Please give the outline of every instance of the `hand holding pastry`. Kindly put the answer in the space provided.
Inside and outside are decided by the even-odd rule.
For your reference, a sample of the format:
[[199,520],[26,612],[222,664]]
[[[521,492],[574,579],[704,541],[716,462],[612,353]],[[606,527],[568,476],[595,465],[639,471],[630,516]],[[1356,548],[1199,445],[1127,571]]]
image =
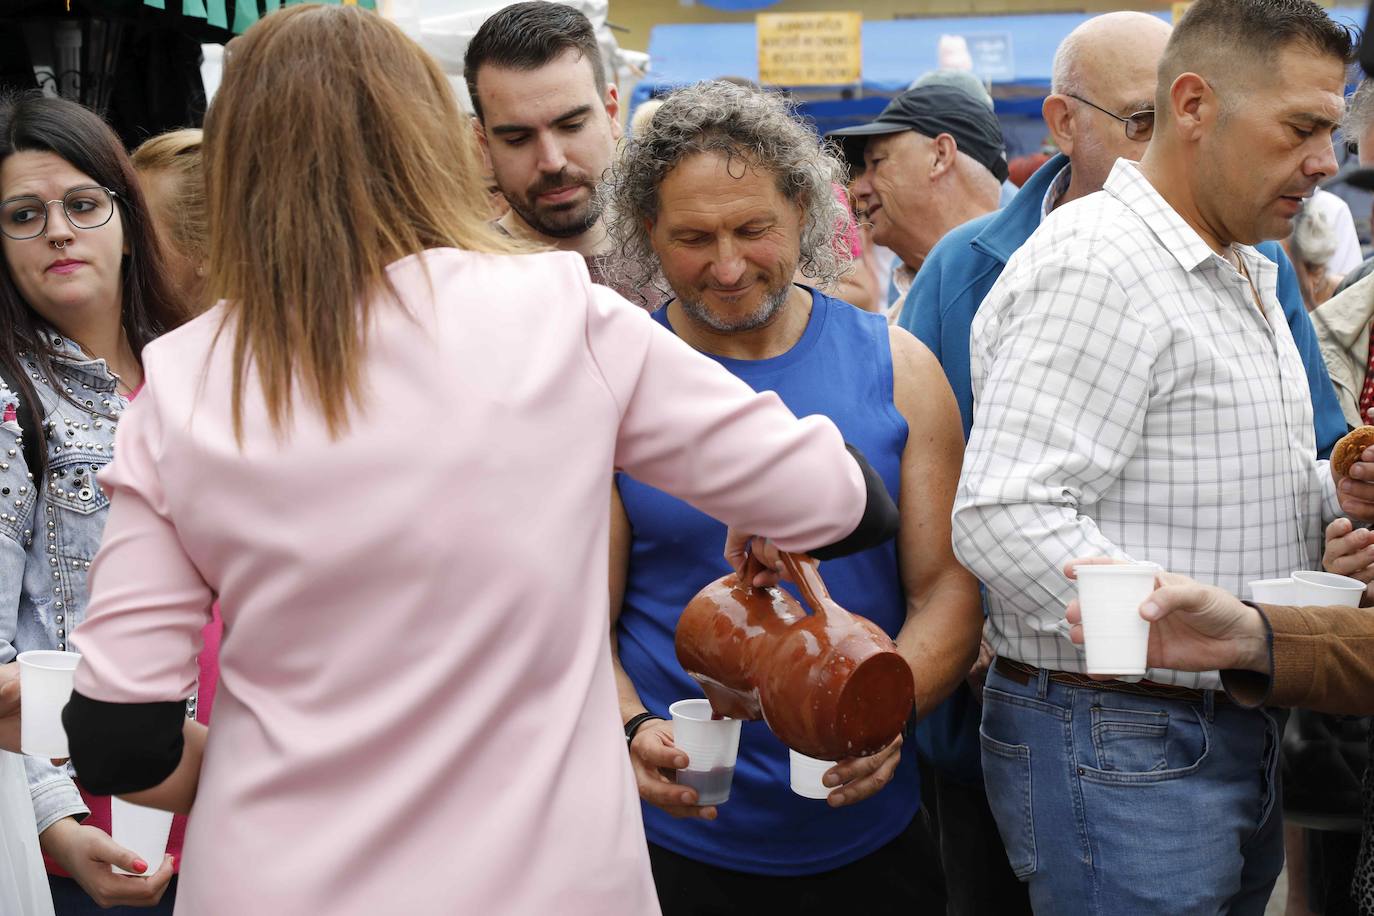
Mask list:
[[1330,462],[1332,474],[1336,482],[1338,497],[1342,510],[1351,517],[1363,520],[1374,520],[1374,426],[1362,426],[1340,439],[1333,448]]

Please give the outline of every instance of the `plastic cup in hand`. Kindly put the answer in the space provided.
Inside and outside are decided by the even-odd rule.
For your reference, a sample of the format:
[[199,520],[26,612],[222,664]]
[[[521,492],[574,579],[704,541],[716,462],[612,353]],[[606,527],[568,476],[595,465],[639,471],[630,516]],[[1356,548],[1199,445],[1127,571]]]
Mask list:
[[826,799],[832,789],[824,785],[822,776],[835,765],[834,761],[821,760],[801,754],[794,750],[789,749],[790,769],[790,783],[792,791],[799,796],[814,799]]
[[71,695],[75,670],[81,658],[79,653],[52,650],[37,650],[19,653],[21,701],[21,749],[25,755],[41,758],[65,758],[70,756],[67,738],[60,716]]
[[1158,566],[1152,562],[1127,563],[1077,566],[1075,572],[1081,609],[1087,673],[1106,675],[1144,675],[1151,623],[1140,616],[1139,608],[1154,590]]
[[1310,571],[1296,571],[1291,575],[1294,585],[1291,603],[1297,606],[1341,606],[1358,607],[1365,590],[1365,584],[1356,579],[1326,572]]
[[1250,581],[1248,585],[1251,599],[1258,603],[1285,606],[1295,605],[1296,592],[1294,580],[1291,577]]
[[174,813],[130,803],[117,797],[111,798],[112,839],[119,845],[133,852],[144,862],[148,864],[148,871],[140,875],[112,865],[112,871],[122,875],[146,876],[156,871],[162,863],[165,855]]
[[676,701],[669,709],[673,725],[673,740],[676,747],[688,755],[688,768],[676,771],[676,783],[697,790],[699,805],[718,805],[728,800],[735,766],[741,727],[741,720],[726,718],[714,719],[710,702],[704,698]]

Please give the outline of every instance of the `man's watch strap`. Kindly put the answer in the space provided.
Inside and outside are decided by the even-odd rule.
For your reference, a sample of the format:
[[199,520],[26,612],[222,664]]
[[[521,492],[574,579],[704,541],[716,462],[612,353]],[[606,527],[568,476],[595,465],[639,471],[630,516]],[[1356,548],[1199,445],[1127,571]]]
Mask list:
[[652,720],[663,720],[662,716],[647,711],[636,715],[629,720],[625,725],[624,729],[627,743],[627,747],[632,742],[635,735],[641,726],[646,722]]

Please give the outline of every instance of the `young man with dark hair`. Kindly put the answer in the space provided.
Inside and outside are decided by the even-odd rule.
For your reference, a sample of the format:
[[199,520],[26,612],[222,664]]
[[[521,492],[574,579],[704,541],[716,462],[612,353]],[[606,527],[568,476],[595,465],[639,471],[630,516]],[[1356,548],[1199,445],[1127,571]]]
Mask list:
[[[612,161],[620,134],[618,90],[606,80],[605,66],[593,27],[584,14],[564,4],[536,0],[509,5],[486,20],[476,33],[465,55],[465,78],[475,111],[477,134],[500,189],[512,208],[496,222],[506,233],[584,255],[594,282],[606,283],[600,258],[608,252],[597,188]],[[656,291],[615,287],[635,304],[657,306]]]
[[1276,293],[1277,267],[1252,246],[1288,234],[1301,201],[1336,170],[1331,136],[1340,116],[1351,37],[1309,0],[1197,0],[1175,28],[1160,60],[1152,138],[1139,163],[1118,158],[1099,192],[1056,207],[1011,258],[972,321],[973,424],[953,520],[955,553],[987,585],[988,639],[998,656],[985,686],[980,737],[989,798],[1014,870],[1028,885],[1035,911],[1060,914],[1262,913],[1283,862],[1276,723],[1266,712],[1229,704],[1216,676],[1150,668],[1142,678],[1092,679],[1062,620],[1075,587],[1059,573],[1069,559],[1094,556],[1150,561],[1241,595],[1249,582],[1319,567],[1324,525],[1341,513],[1374,519],[1374,466],[1361,464],[1338,490],[1326,461],[1318,461],[1307,375]]

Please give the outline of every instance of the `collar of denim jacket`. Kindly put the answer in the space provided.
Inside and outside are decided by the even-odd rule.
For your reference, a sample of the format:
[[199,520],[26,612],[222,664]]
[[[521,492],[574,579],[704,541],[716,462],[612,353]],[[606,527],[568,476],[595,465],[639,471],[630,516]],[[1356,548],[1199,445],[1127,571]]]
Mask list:
[[76,342],[49,327],[44,327],[42,332],[51,349],[53,362],[64,371],[81,375],[83,383],[93,390],[104,392],[112,392],[116,390],[116,381],[103,358],[90,358]]

